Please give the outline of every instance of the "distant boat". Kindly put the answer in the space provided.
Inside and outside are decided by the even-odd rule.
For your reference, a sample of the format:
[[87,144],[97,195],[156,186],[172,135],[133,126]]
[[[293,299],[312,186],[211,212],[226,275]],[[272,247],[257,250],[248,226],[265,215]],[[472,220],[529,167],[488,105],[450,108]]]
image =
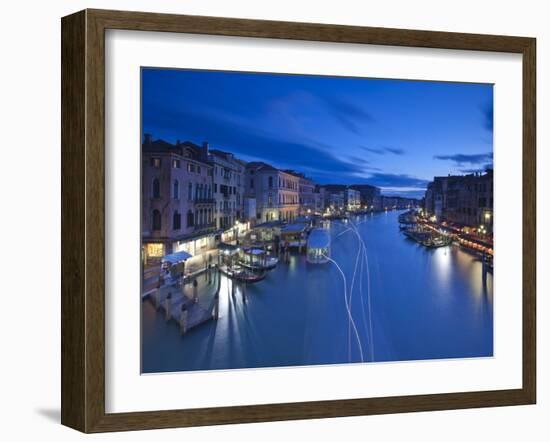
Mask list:
[[446,246],[450,245],[452,241],[452,238],[448,236],[440,235],[441,236],[436,236],[429,239],[423,242],[423,245],[430,248],[434,248]]
[[307,249],[306,258],[309,263],[315,264],[328,263],[331,252],[330,235],[328,230],[318,228],[312,230],[307,241]]

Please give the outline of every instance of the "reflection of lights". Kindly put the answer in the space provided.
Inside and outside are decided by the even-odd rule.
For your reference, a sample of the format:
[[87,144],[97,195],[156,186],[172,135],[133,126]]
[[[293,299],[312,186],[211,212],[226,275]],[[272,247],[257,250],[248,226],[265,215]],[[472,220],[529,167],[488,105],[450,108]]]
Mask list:
[[435,269],[436,269],[437,277],[441,282],[447,282],[450,275],[451,267],[451,254],[447,252],[446,248],[439,248],[435,251],[434,255]]

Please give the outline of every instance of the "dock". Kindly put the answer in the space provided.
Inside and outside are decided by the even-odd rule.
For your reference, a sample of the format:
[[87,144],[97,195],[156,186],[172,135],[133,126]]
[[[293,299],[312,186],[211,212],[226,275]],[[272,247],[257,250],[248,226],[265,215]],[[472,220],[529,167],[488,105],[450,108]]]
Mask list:
[[159,288],[147,291],[142,294],[142,300],[148,299],[156,308],[159,313],[163,311],[166,322],[175,321],[179,326],[182,335],[199,326],[212,320],[217,320],[219,313],[219,294],[221,278],[218,273],[214,294],[212,298],[206,305],[192,294],[186,293],[185,287],[175,283],[171,284],[167,284]]

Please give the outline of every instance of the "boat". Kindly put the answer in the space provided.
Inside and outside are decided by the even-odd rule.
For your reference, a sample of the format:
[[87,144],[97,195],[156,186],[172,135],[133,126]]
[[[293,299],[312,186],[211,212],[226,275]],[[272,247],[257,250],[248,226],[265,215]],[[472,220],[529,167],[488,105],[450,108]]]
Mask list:
[[312,230],[308,238],[307,243],[306,256],[307,262],[314,264],[321,264],[329,261],[331,251],[330,236],[328,229],[318,228]]
[[252,270],[257,271],[268,271],[273,269],[277,266],[279,259],[275,257],[268,255],[266,251],[262,249],[254,247],[250,247],[252,248],[243,249],[243,257],[239,263],[242,267]]
[[433,236],[427,240],[423,242],[423,245],[429,248],[436,248],[450,245],[453,239],[449,236],[441,235],[439,236]]
[[428,248],[436,248],[450,245],[452,242],[452,237],[447,235],[438,234],[431,231],[428,231],[417,228],[408,228],[402,230],[405,235],[409,238]]
[[260,272],[254,271],[243,267],[240,265],[229,266],[225,265],[221,265],[219,268],[220,272],[229,278],[238,282],[251,283],[257,282],[263,280],[266,276],[266,271]]
[[412,210],[403,213],[398,216],[398,221],[400,230],[405,230],[409,228],[414,225],[416,225],[418,221],[416,212]]

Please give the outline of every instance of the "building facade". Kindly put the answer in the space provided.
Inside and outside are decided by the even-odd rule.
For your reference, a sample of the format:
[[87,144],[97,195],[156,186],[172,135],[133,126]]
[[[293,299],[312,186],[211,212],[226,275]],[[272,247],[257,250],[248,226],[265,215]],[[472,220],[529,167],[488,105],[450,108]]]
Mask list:
[[199,146],[191,143],[180,143],[172,144],[162,140],[153,141],[151,135],[146,134],[142,147],[142,250],[144,261],[156,260],[167,254],[177,251],[185,250],[194,255],[212,246],[211,233],[214,227],[214,200],[212,194],[212,167],[208,162],[208,145]]
[[244,176],[245,166],[240,160],[236,159],[232,153],[225,152],[218,150],[211,150],[209,154],[209,159],[213,167],[213,194],[215,202],[214,211],[214,221],[216,228],[225,231],[234,228],[237,222],[243,221],[244,209]]
[[366,184],[358,184],[349,186],[353,189],[358,190],[360,194],[361,206],[365,208],[374,208],[375,200],[376,198],[381,196],[381,192],[380,188],[372,185]]
[[317,207],[316,194],[315,189],[316,187],[314,182],[310,179],[306,177],[302,174],[297,174],[299,178],[299,215],[307,215],[315,213]]
[[278,220],[290,222],[299,215],[299,188],[300,178],[297,174],[277,169],[269,164],[261,162],[251,162],[246,165],[245,180],[245,194],[246,198],[254,198],[256,207],[256,223]]
[[428,216],[434,216],[436,220],[450,222],[476,228],[491,234],[493,230],[493,170],[488,170],[484,173],[479,173],[460,176],[435,177],[433,182],[429,183],[425,196],[425,210]]
[[322,191],[324,195],[324,204],[327,209],[332,212],[345,210],[345,194],[346,186],[337,184],[330,184],[321,186]]
[[344,201],[346,210],[351,211],[358,211],[361,207],[361,203],[360,192],[350,187],[349,187],[344,190]]

